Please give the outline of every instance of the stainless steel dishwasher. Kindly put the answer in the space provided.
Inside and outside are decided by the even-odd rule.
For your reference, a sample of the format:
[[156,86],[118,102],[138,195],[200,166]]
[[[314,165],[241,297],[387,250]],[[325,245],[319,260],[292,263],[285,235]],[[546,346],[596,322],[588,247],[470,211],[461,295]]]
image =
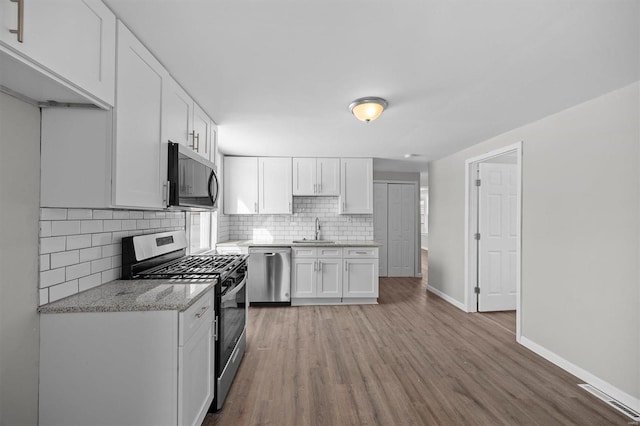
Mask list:
[[249,249],[248,272],[248,299],[251,304],[264,303],[290,303],[291,251],[291,247],[254,247]]

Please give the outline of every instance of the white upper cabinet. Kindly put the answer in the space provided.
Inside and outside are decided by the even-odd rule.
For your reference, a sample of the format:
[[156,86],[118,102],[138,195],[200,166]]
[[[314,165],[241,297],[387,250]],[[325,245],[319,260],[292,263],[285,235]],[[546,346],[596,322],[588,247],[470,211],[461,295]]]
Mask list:
[[254,157],[224,157],[224,174],[223,178],[224,198],[224,214],[255,214],[259,213],[258,208],[258,158]]
[[211,120],[203,110],[196,104],[194,104],[193,127],[193,131],[191,137],[191,148],[207,159],[210,159],[210,124]]
[[270,157],[268,158],[259,158],[259,198],[260,202],[259,213],[266,214],[288,214],[292,213],[292,163],[291,158],[282,158]]
[[[18,12],[19,2],[5,0],[0,3],[0,58],[7,64],[13,60],[7,58],[22,58],[21,61],[38,70],[37,73],[30,70],[19,75],[8,75],[19,72],[19,68],[3,69],[2,83],[12,85],[11,89],[38,100],[60,100],[54,90],[49,94],[45,91],[52,89],[50,79],[60,85],[66,87],[103,107],[114,106],[116,22],[114,14],[99,0],[66,1],[36,0],[20,0],[24,10],[22,23],[19,22]],[[22,43],[18,39],[19,35],[10,31],[19,29],[22,31]]]
[[293,158],[293,195],[298,196],[311,196],[315,195],[316,181],[316,158]]
[[224,157],[224,214],[292,214],[292,193],[291,189],[292,175],[291,158]]
[[340,160],[337,158],[293,158],[293,195],[300,196],[336,196],[340,194]]
[[341,185],[339,209],[341,214],[373,214],[373,160],[370,158],[341,158],[341,164],[340,183]]
[[212,120],[210,120],[209,130],[210,132],[209,141],[210,139],[210,155],[209,160],[215,164],[217,164],[218,144],[218,129],[216,123]]
[[163,123],[165,135],[167,139],[185,146],[191,149],[210,161],[215,162],[214,145],[214,122],[194,101],[184,89],[172,78],[167,77],[163,89]]
[[186,146],[191,146],[191,135],[193,124],[193,112],[194,104],[192,99],[173,78],[167,78],[165,81],[163,96],[163,124],[165,127],[165,135],[168,141],[174,142]]
[[122,23],[118,21],[118,61],[117,76],[118,80],[115,133],[114,204],[118,206],[166,208],[166,203],[163,199],[163,182],[166,182],[167,154],[167,146],[162,133],[162,96],[163,80],[169,76],[162,66]]

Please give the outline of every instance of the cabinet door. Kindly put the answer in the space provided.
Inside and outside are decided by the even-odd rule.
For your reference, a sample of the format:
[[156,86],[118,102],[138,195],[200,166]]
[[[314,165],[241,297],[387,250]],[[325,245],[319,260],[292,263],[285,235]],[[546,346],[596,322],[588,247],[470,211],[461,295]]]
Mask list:
[[269,157],[267,158],[259,158],[259,212],[262,214],[287,214],[292,213],[292,165],[291,158],[281,158]]
[[212,338],[212,321],[205,321],[196,332],[179,350],[178,389],[178,417],[180,425],[199,426],[203,421],[213,398],[212,365],[211,359],[214,355]]
[[316,173],[316,158],[293,158],[293,195],[300,196],[312,196],[317,194]]
[[194,105],[193,128],[193,134],[191,140],[192,148],[201,155],[207,159],[210,159],[210,130],[209,128],[211,120],[201,108],[196,104]]
[[223,179],[224,193],[224,214],[258,214],[258,159],[255,157],[224,157],[224,175]]
[[343,282],[342,266],[343,262],[342,259],[332,259],[322,258],[318,260],[318,269],[317,288],[316,293],[317,297],[327,297],[338,298],[342,297],[343,291],[342,292]]
[[317,178],[317,195],[330,196],[338,196],[340,193],[340,159],[336,158],[317,158],[317,170],[316,174]]
[[210,156],[209,158],[212,163],[217,164],[218,146],[218,129],[216,123],[212,120],[210,120],[209,128],[210,134],[209,138],[210,144]]
[[11,34],[8,29],[17,29],[17,4],[8,0],[0,2],[0,43],[26,57],[40,66],[51,71],[76,86],[84,90],[110,106],[114,106],[116,21],[114,14],[99,0],[70,1],[28,0],[24,1],[24,24],[23,43],[18,42],[16,34]]
[[378,259],[344,259],[344,265],[343,298],[378,298]]
[[116,112],[114,204],[118,206],[157,208],[164,208],[162,185],[167,180],[166,169],[167,150],[161,151],[162,146],[167,147],[166,143],[162,144],[162,93],[163,81],[168,75],[162,66],[120,21],[118,27],[118,66],[117,73],[118,79]]
[[293,258],[292,265],[291,298],[306,298],[315,297],[316,293],[317,266],[317,262],[316,258]]
[[343,158],[341,161],[341,175],[340,179],[341,187],[340,213],[345,214],[373,214],[373,164],[372,159],[356,158]]
[[169,77],[165,81],[163,97],[163,124],[165,127],[165,135],[168,140],[186,146],[191,142],[190,135],[192,129],[193,115],[193,101],[189,95],[182,89],[174,79]]

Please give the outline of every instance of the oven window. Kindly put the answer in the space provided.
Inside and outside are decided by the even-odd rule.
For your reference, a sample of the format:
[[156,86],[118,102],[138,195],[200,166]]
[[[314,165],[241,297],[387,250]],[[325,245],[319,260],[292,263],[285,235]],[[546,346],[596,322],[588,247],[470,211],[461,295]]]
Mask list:
[[197,254],[206,252],[213,249],[213,245],[212,242],[215,241],[216,236],[217,212],[189,212],[187,215],[187,233],[189,240],[189,254]]

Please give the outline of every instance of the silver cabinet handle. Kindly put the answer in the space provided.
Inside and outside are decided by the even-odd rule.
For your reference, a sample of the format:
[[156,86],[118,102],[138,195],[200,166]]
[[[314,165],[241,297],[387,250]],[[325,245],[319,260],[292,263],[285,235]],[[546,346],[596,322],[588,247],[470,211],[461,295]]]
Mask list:
[[209,306],[206,306],[202,308],[200,312],[199,312],[194,315],[198,318],[201,318],[204,313],[209,309]]
[[293,203],[289,202],[289,213],[292,213],[292,204]]
[[345,259],[345,271],[348,271],[348,263]]
[[196,150],[195,139],[196,141],[196,135],[195,130],[193,130],[189,133],[189,137],[190,135],[192,139],[192,144],[188,146],[194,150]]
[[322,271],[322,261],[319,261],[318,271]]
[[254,202],[254,212],[257,213],[258,213],[258,203],[256,202]]
[[313,271],[316,272],[317,272],[317,263],[315,260],[313,263]]
[[317,193],[317,189],[315,188],[317,188],[317,184],[314,184],[314,189],[313,190],[314,194]]
[[17,3],[18,9],[18,16],[17,29],[10,29],[9,32],[17,35],[17,40],[19,43],[23,43],[24,23],[24,0],[9,0],[14,3]]
[[[199,139],[200,135],[199,133],[194,136],[194,145],[195,145],[194,149],[197,151],[199,151]],[[197,140],[197,144],[195,143]]]
[[367,252],[365,251],[356,251],[356,254],[367,254]]

